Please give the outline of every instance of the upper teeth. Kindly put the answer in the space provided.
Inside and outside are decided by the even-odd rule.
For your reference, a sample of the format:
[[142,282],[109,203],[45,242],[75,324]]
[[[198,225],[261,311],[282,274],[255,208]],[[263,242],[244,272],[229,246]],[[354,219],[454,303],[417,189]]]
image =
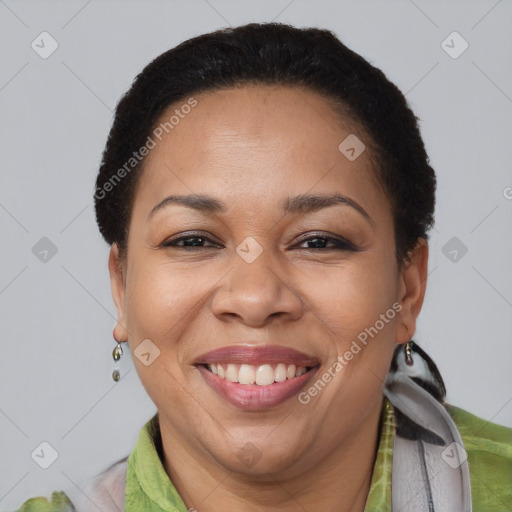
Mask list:
[[295,364],[288,364],[280,363],[274,366],[270,364],[265,364],[258,366],[246,364],[224,364],[224,366],[220,364],[209,364],[208,369],[213,373],[220,377],[235,383],[246,384],[268,385],[274,382],[282,382],[288,379],[301,376],[307,372],[306,367],[302,366],[297,367]]

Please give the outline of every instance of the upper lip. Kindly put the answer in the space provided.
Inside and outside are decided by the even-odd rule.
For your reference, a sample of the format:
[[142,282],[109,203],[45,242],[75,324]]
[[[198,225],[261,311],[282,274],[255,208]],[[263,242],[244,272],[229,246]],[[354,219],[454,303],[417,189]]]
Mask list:
[[284,363],[287,364],[294,364],[298,366],[314,367],[320,364],[319,359],[291,348],[280,345],[272,345],[268,344],[262,345],[237,344],[216,349],[206,353],[197,358],[194,364],[199,365],[203,365],[219,363],[248,364],[255,365]]

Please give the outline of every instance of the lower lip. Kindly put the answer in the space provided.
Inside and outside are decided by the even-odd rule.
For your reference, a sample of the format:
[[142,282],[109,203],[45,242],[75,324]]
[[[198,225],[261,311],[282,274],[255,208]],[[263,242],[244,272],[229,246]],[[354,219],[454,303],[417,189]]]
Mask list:
[[215,392],[232,404],[244,410],[261,410],[277,406],[296,394],[303,388],[313,375],[317,372],[318,368],[313,368],[301,376],[264,386],[256,385],[246,385],[232,382],[226,379],[219,377],[208,370],[203,366],[198,366],[199,371],[206,382]]

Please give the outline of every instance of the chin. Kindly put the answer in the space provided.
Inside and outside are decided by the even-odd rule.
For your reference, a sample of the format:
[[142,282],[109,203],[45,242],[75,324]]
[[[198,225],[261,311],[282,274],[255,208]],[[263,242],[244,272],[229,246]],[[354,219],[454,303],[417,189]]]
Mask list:
[[281,454],[265,455],[260,452],[255,455],[251,454],[251,450],[247,450],[244,455],[239,458],[237,453],[223,463],[225,468],[241,476],[242,475],[250,476],[252,480],[257,479],[263,481],[272,481],[275,479],[268,476],[273,475],[281,474],[288,471],[296,461],[296,455],[288,454]]
[[227,455],[225,451],[218,453],[218,444],[211,453],[217,461],[228,470],[241,475],[249,475],[253,477],[261,476],[262,480],[268,480],[268,475],[287,472],[297,464],[305,448],[299,439],[295,441],[288,436],[280,436],[269,442],[268,431],[259,437],[253,436],[248,436],[241,439],[248,439],[236,445],[238,446]]

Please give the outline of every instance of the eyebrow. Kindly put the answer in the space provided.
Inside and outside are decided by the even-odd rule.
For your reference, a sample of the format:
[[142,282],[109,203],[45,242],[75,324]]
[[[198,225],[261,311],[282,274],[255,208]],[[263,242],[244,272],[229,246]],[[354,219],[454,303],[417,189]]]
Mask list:
[[[358,212],[373,226],[375,226],[375,222],[363,207],[352,198],[337,193],[320,195],[304,194],[288,198],[282,202],[280,206],[284,213],[298,214],[310,213],[325,208],[339,204],[350,206]],[[192,194],[188,195],[169,195],[153,207],[148,216],[148,220],[159,211],[170,205],[180,205],[188,207],[209,215],[225,212],[226,209],[222,202],[210,196],[201,194]]]

